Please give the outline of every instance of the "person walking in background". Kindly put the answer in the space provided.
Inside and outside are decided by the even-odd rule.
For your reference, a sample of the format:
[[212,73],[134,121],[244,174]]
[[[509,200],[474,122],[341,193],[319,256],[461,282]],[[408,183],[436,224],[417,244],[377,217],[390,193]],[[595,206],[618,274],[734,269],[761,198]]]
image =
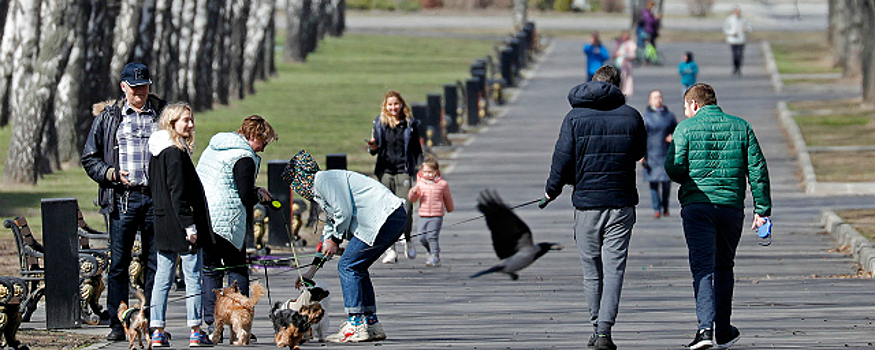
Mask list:
[[440,256],[439,237],[445,209],[448,213],[454,211],[454,204],[448,183],[441,175],[439,164],[436,157],[432,155],[426,155],[417,177],[417,185],[411,188],[408,194],[408,198],[412,203],[421,199],[419,210],[419,221],[418,230],[420,237],[420,242],[429,254],[429,258],[426,262],[427,267],[441,267]]
[[678,66],[678,71],[681,78],[681,83],[684,89],[684,92],[690,87],[695,84],[697,80],[698,68],[697,64],[694,60],[693,53],[689,51],[687,51]]
[[648,106],[642,115],[647,133],[647,151],[646,156],[642,161],[644,181],[649,182],[651,195],[652,206],[654,210],[654,218],[660,218],[660,216],[669,216],[668,198],[670,193],[671,181],[665,171],[664,165],[667,153],[677,121],[675,116],[664,104],[661,90],[654,90],[649,93]]
[[624,30],[621,34],[617,41],[616,49],[614,53],[615,60],[615,65],[621,72],[621,91],[627,98],[632,96],[634,91],[633,67],[633,63],[636,58],[637,45],[630,39],[630,34],[628,30]]
[[[210,291],[222,288],[226,271],[230,284],[236,283],[241,293],[248,296],[249,290],[249,273],[245,248],[245,239],[248,229],[252,227],[252,215],[254,205],[263,200],[268,200],[272,197],[268,191],[255,185],[261,158],[256,153],[262,152],[270,142],[277,140],[277,135],[273,127],[261,116],[253,115],[244,119],[239,129],[235,132],[225,132],[214,135],[200,157],[196,168],[205,190],[213,232],[217,235],[215,244],[204,247],[203,254],[204,275],[203,282],[203,290]],[[207,292],[204,298],[204,318],[207,325],[213,326],[216,297],[215,293]],[[213,339],[216,344],[222,339]]]
[[732,75],[741,77],[741,68],[743,63],[744,49],[746,42],[746,33],[752,31],[749,21],[741,16],[740,6],[733,6],[731,15],[725,21],[723,27],[723,31],[726,36],[726,41],[730,46],[732,55],[733,69]]
[[688,118],[677,125],[665,164],[666,171],[672,180],[680,184],[679,199],[682,206],[681,214],[693,280],[698,328],[694,339],[689,345],[690,349],[704,349],[715,346],[724,349],[733,345],[740,337],[740,332],[731,322],[735,254],[742,233],[746,187],[750,186],[754,204],[753,230],[765,224],[772,210],[768,169],[765,158],[751,126],[743,119],[726,114],[717,104],[716,93],[710,85],[698,83],[688,89],[684,96],[684,112]]
[[202,273],[202,257],[199,248],[215,243],[215,238],[212,232],[204,189],[190,157],[194,147],[194,120],[190,106],[182,103],[166,106],[159,119],[159,129],[149,137],[149,148],[152,158],[149,164],[150,187],[154,204],[155,248],[157,252],[157,267],[152,295],[150,325],[154,330],[151,337],[152,347],[169,347],[169,340],[164,331],[168,296],[176,271],[177,257],[181,262],[185,283],[187,324],[190,328],[189,346],[213,346],[211,340],[200,328],[203,318],[201,279]]
[[626,99],[617,87],[620,82],[620,74],[614,67],[604,66],[597,71],[592,82],[585,83],[572,88],[567,97],[573,109],[564,118],[552,157],[552,164],[545,188],[545,195],[538,205],[541,209],[561,194],[564,185],[573,185],[572,203],[575,208],[574,238],[577,243],[584,274],[583,287],[594,331],[587,344],[599,350],[616,350],[610,333],[617,316],[630,239],[635,221],[635,207],[638,203],[636,184],[636,162],[646,155],[647,137],[644,123],[638,111],[626,104]]
[[[134,242],[139,231],[141,240],[140,258],[145,267],[145,279],[144,292],[147,304],[151,299],[155,270],[155,256],[153,247],[153,200],[149,189],[148,172],[150,156],[148,146],[148,139],[157,128],[158,117],[167,102],[149,93],[151,83],[149,69],[145,64],[133,62],[123,68],[120,85],[123,95],[114,102],[106,105],[94,120],[83,149],[81,162],[88,176],[99,184],[98,201],[100,212],[109,216],[110,265],[108,275],[107,309],[110,315],[116,315],[121,301],[128,302],[130,279],[129,272]],[[121,322],[117,317],[110,317],[111,330],[106,339],[110,341],[121,341],[126,339]]]
[[[404,235],[404,248],[406,256],[410,259],[414,259],[416,255],[415,245],[410,244],[410,235],[412,220],[412,203],[407,200],[407,195],[414,182],[418,167],[422,160],[422,149],[419,130],[420,121],[415,119],[403,98],[396,90],[387,92],[381,105],[381,113],[373,122],[372,137],[368,140],[369,154],[377,156],[374,173],[381,183],[403,200],[408,217]],[[393,244],[386,252],[382,263],[395,263],[398,257]]]
[[591,42],[583,46],[583,51],[587,59],[586,68],[587,66],[587,82],[592,80],[594,74],[598,69],[604,65],[604,62],[610,59],[610,53],[600,40],[599,32],[595,30],[592,34]]
[[643,32],[645,40],[641,40],[639,32],[638,47],[643,49],[645,45],[645,41],[648,42],[655,47],[655,43],[661,23],[661,14],[652,12],[655,6],[654,0],[648,0],[643,8],[641,9],[639,26]]
[[322,171],[310,154],[303,150],[294,155],[283,171],[282,179],[304,199],[313,200],[323,209],[327,216],[322,235],[321,253],[329,259],[338,252],[338,247],[345,239],[348,243],[337,264],[342,290],[345,310],[348,315],[347,321],[342,324],[338,333],[328,336],[327,341],[336,343],[373,341],[386,339],[386,334],[377,317],[376,298],[368,270],[381,254],[395,244],[406,228],[407,214],[404,207],[404,201],[376,180],[352,171],[342,170],[332,170]]

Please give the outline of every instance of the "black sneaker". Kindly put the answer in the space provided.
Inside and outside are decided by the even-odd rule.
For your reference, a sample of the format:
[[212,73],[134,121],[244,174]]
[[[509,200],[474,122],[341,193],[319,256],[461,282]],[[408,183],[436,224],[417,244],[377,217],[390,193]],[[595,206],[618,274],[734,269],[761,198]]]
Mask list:
[[116,341],[122,341],[126,340],[126,336],[122,329],[112,329],[110,333],[106,336],[106,340],[115,342]]
[[693,341],[688,345],[690,350],[707,349],[712,347],[715,345],[713,339],[713,334],[711,329],[701,329],[697,331],[697,332]]
[[714,349],[728,349],[737,342],[740,338],[740,332],[735,326],[730,326],[730,330],[723,332],[716,332],[715,338],[716,342]]
[[599,334],[595,342],[595,350],[616,350],[617,346],[613,342],[610,335]]

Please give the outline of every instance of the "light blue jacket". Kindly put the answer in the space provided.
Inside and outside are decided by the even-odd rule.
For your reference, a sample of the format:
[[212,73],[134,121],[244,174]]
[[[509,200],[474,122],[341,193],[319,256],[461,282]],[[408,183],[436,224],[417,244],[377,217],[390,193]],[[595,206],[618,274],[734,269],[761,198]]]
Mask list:
[[255,161],[257,175],[260,160],[244,137],[234,131],[215,134],[211,139],[209,145],[200,156],[196,170],[205,190],[211,222],[215,233],[230,242],[238,249],[242,249],[246,233],[246,210],[240,197],[234,176],[234,167],[237,161],[245,157],[250,157]]
[[696,79],[698,71],[698,65],[693,61],[689,62],[683,62],[679,63],[678,68],[679,73],[681,77],[681,84],[684,86],[691,86],[696,83]]
[[318,172],[315,176],[313,188],[314,199],[327,215],[327,221],[323,231],[323,240],[332,238],[345,239],[357,238],[370,246],[372,246],[381,228],[389,216],[398,208],[404,204],[404,200],[396,196],[379,182],[371,178],[355,172],[344,170],[328,170]]

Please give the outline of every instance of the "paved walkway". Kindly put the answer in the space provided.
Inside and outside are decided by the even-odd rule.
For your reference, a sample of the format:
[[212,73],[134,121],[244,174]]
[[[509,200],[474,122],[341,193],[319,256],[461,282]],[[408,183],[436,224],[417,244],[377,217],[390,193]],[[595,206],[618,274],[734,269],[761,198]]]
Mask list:
[[[700,80],[715,85],[721,107],[752,122],[769,161],[774,201],[775,242],[771,247],[758,247],[751,232],[743,236],[737,259],[734,323],[743,331],[736,349],[871,349],[875,340],[875,308],[870,301],[872,281],[831,276],[853,273],[854,265],[848,257],[830,251],[834,243],[819,226],[821,208],[871,202],[871,198],[808,198],[800,191],[798,169],[775,116],[775,100],[758,45],[749,45],[743,79],[730,79],[729,48],[722,44],[666,44],[662,48],[672,63],[686,50],[694,50],[701,69]],[[371,269],[378,295],[379,314],[390,339],[374,344],[327,345],[323,348],[441,349],[583,349],[590,330],[583,294],[581,267],[571,234],[572,210],[567,192],[543,211],[531,206],[516,210],[532,229],[536,241],[562,242],[568,249],[550,253],[522,273],[518,282],[497,274],[471,280],[467,276],[496,262],[484,222],[478,221],[444,230],[441,239],[444,267],[425,269],[423,257],[390,265],[377,264]],[[509,204],[521,203],[542,196],[553,146],[564,114],[569,110],[566,92],[584,78],[579,43],[558,40],[505,114],[465,146],[452,173],[448,175],[458,210],[445,218],[446,225],[479,215],[474,208],[477,193],[486,188],[495,188]],[[652,220],[647,186],[638,185],[642,200],[630,250],[625,286],[614,337],[620,349],[680,349],[691,340],[696,326],[692,287],[677,205],[668,219]],[[679,80],[674,66],[638,68],[635,73],[636,93],[629,101],[632,106],[643,109],[648,90],[663,88],[670,109],[681,115]],[[330,286],[334,295],[329,312],[334,329],[343,320],[342,299],[333,262],[316,277]],[[273,348],[271,327],[266,316],[269,307],[266,297],[259,305],[255,332],[262,340],[252,348]],[[173,343],[184,346],[184,305],[181,300],[171,305],[169,330],[182,339]],[[271,277],[273,301],[292,296],[291,274]],[[125,349],[126,341],[106,345],[105,349]],[[90,328],[87,332],[106,334],[106,328]],[[306,344],[302,348],[320,348],[324,345]],[[34,320],[45,320],[41,310]]]

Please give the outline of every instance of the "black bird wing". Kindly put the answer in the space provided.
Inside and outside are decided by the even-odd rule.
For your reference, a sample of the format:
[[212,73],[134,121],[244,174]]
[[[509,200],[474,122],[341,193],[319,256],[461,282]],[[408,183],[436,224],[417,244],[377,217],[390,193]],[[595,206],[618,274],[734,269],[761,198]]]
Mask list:
[[485,217],[487,225],[490,230],[494,248],[499,259],[505,259],[513,255],[522,248],[533,246],[532,234],[529,228],[501,199],[495,191],[485,190],[480,193],[477,207],[479,211],[483,213]]

